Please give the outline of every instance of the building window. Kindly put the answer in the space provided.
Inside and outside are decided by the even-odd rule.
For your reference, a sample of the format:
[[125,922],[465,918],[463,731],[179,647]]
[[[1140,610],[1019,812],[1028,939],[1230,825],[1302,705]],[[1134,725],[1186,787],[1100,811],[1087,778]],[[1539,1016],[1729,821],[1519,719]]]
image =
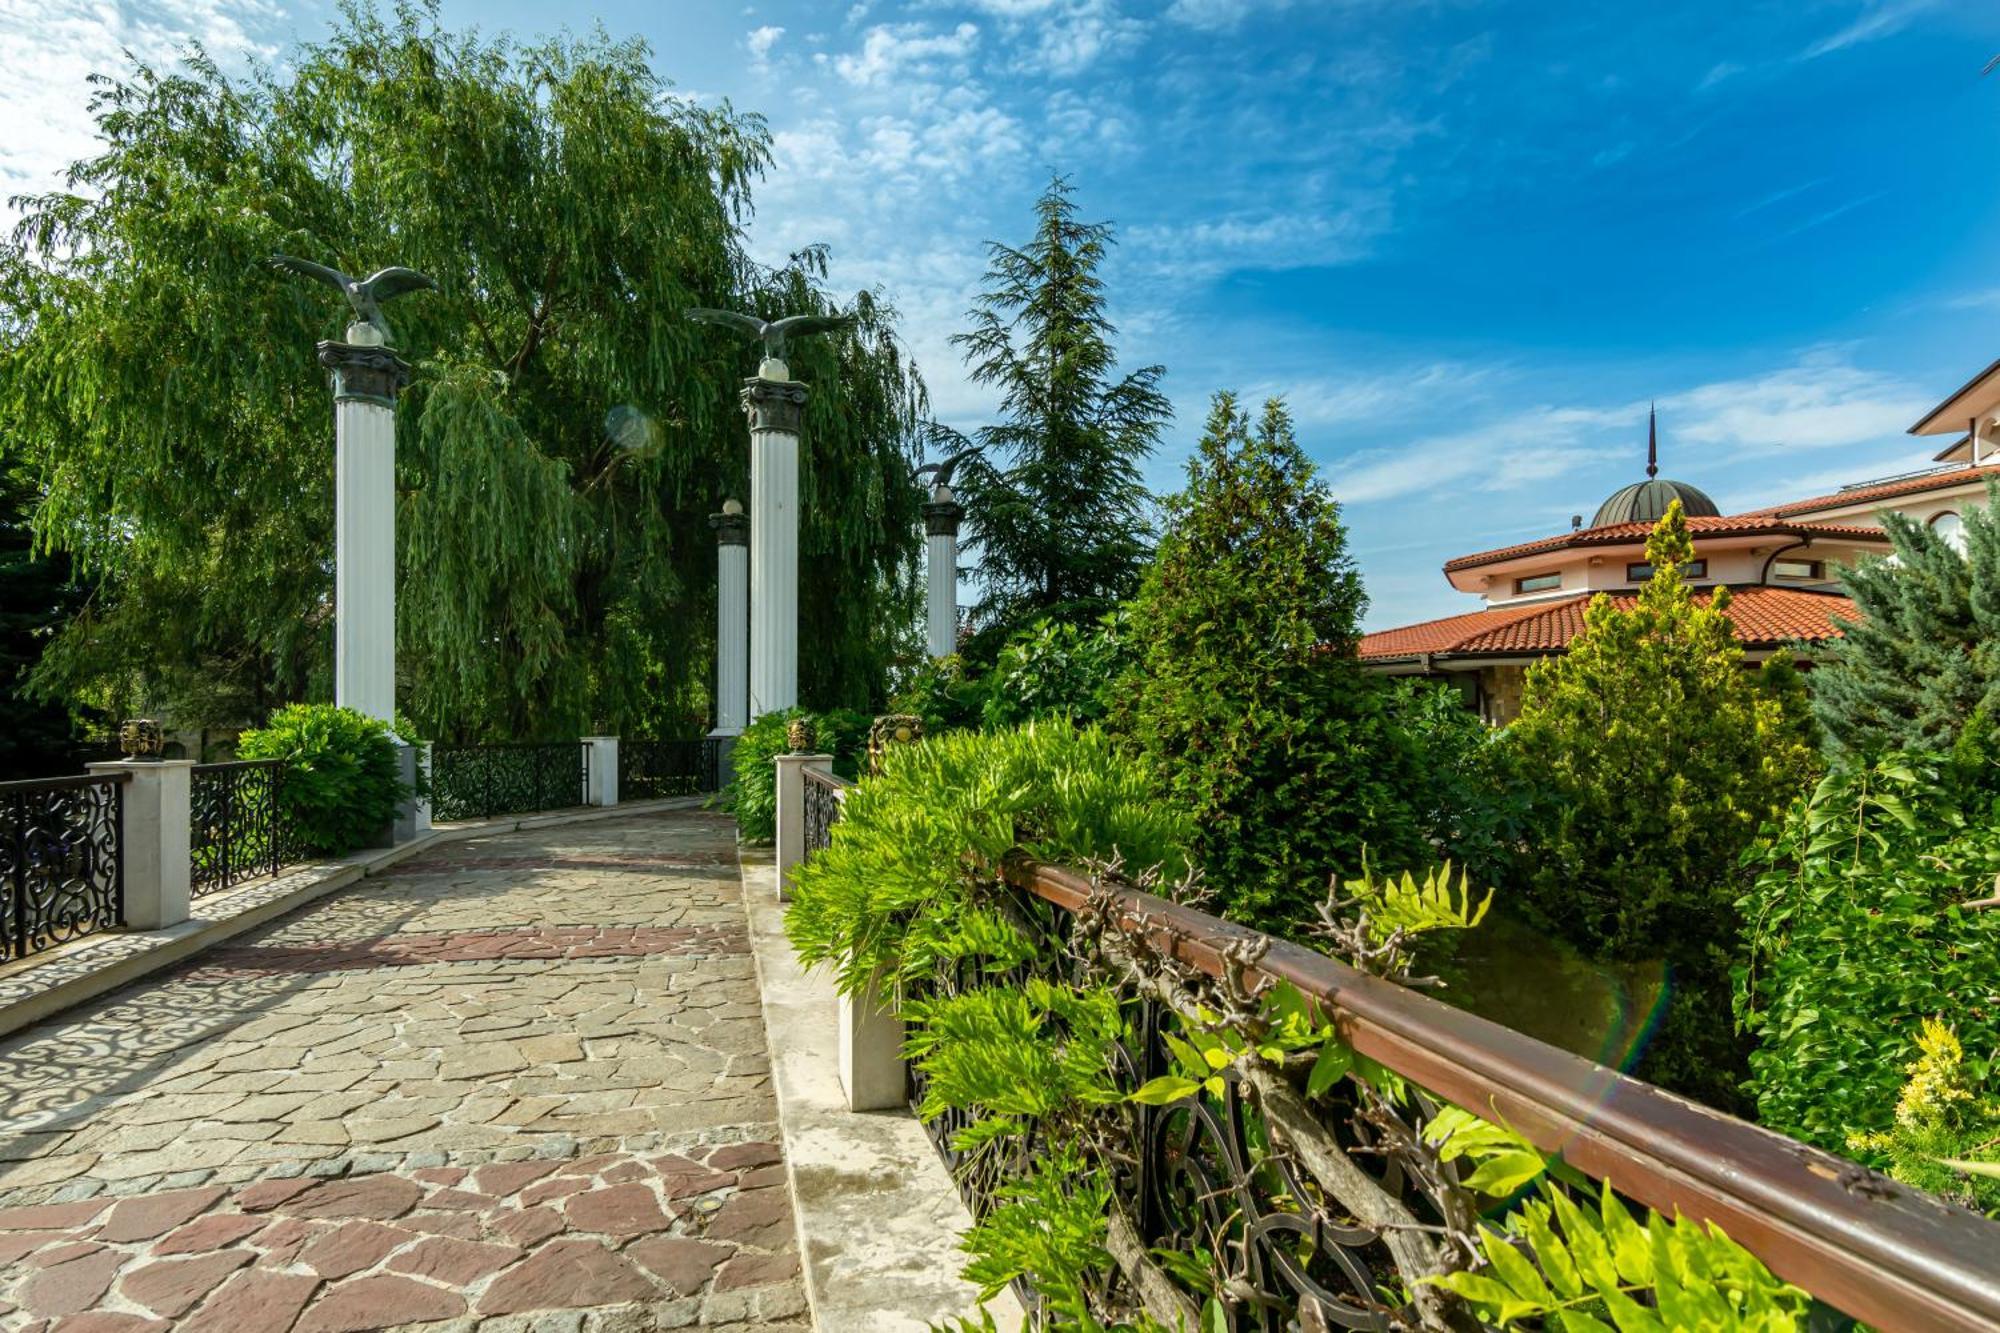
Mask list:
[[1772,563],[1771,572],[1773,578],[1810,581],[1824,581],[1824,562],[1801,560],[1777,560]]
[[1523,594],[1560,588],[1562,584],[1562,575],[1558,572],[1517,578],[1513,584],[1516,594]]
[[1935,515],[1930,521],[1930,526],[1953,550],[1963,553],[1965,549],[1965,538],[1962,519],[1956,512],[1946,511]]
[[[1636,562],[1627,564],[1626,575],[1628,582],[1641,583],[1648,581],[1653,576],[1653,566],[1648,562]],[[1702,578],[1707,576],[1706,559],[1694,559],[1683,568],[1683,578]]]

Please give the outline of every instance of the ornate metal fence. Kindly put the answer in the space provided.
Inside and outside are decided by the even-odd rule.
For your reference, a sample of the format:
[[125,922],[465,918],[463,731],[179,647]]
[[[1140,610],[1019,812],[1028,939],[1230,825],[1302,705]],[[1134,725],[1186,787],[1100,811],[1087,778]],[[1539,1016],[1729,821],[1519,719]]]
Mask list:
[[129,775],[108,774],[0,783],[0,925],[0,960],[17,959],[89,933],[118,926],[123,922],[123,787]]
[[[1093,880],[1016,855],[1005,868],[1022,910],[1048,928],[1053,954],[1099,983],[1117,983],[1131,1005],[1130,1033],[1115,1062],[1116,1080],[1129,1092],[1173,1067],[1165,1039],[1179,1019],[1159,998],[1175,975],[1217,997],[1287,983],[1332,1020],[1352,1050],[1410,1083],[1415,1100],[1401,1121],[1349,1082],[1346,1102],[1310,1110],[1285,1078],[1227,1071],[1224,1096],[1121,1109],[1130,1156],[1117,1183],[1112,1252],[1123,1238],[1140,1254],[1212,1255],[1242,1296],[1228,1313],[1232,1329],[1383,1328],[1414,1312],[1402,1236],[1470,1231],[1459,1168],[1416,1137],[1415,1126],[1445,1102],[1515,1130],[1577,1172],[1662,1215],[1713,1221],[1782,1277],[1834,1309],[1882,1330],[2000,1329],[2000,1226],[1856,1164],[1711,1110],[1291,942],[1252,931],[1126,885]],[[1023,1162],[969,1160],[947,1148],[976,1213]],[[1361,1218],[1328,1179],[1358,1167],[1385,1214]],[[1316,1161],[1308,1140],[1317,1137],[1345,1162]],[[1069,948],[1079,934],[1096,943]]]
[[[1423,1311],[1424,1287],[1411,1282],[1410,1244],[1461,1244],[1477,1224],[1462,1177],[1467,1161],[1446,1161],[1417,1131],[1447,1102],[1516,1131],[1580,1176],[1643,1208],[1717,1224],[1774,1272],[1821,1302],[1812,1328],[1839,1329],[1856,1319],[1881,1330],[2000,1330],[2000,1225],[1854,1163],[1685,1100],[1287,940],[1260,934],[1116,881],[1094,880],[1014,854],[1004,871],[1017,896],[1009,916],[1046,934],[1038,968],[1119,990],[1128,1019],[1113,1058],[1113,1080],[1128,1094],[1176,1068],[1170,1046],[1189,996],[1217,1005],[1283,982],[1334,1025],[1355,1054],[1408,1082],[1409,1099],[1400,1106],[1348,1079],[1310,1105],[1282,1070],[1240,1062],[1220,1071],[1224,1092],[1153,1105],[1125,1102],[1115,1110],[1110,1244],[1117,1301],[1161,1313],[1176,1306],[1189,1327],[1200,1300],[1175,1274],[1199,1268],[1232,1293],[1224,1317],[1231,1332],[1472,1326],[1469,1311]],[[1048,1146],[1037,1136],[962,1136],[976,1115],[949,1109],[926,1125],[975,1216],[982,1217]],[[807,857],[826,847],[839,792],[825,774],[806,774]],[[962,961],[911,992],[930,997],[1011,981]],[[927,1081],[911,1067],[911,1105],[922,1105]]]
[[445,822],[574,807],[586,803],[587,747],[582,741],[553,743],[476,746],[433,746],[429,778],[432,819]]
[[284,775],[281,760],[258,760],[199,765],[191,773],[191,892],[195,898],[226,889],[255,877],[273,875],[293,858],[296,848],[278,798]]
[[830,845],[833,825],[840,819],[848,781],[830,772],[807,768],[802,771],[803,787],[804,854],[809,858]]
[[689,740],[646,740],[621,738],[618,744],[618,793],[620,801],[645,800],[712,793],[720,789],[720,740],[712,737]]

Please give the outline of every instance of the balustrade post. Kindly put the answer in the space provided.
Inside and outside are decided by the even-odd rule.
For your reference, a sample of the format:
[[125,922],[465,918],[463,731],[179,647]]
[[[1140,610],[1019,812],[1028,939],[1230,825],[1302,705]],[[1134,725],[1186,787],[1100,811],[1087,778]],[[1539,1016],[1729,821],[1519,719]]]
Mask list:
[[[419,834],[432,830],[432,798],[428,794],[417,796],[413,803],[414,831]],[[432,771],[433,751],[433,742],[421,742],[414,747],[417,752],[415,757],[417,768],[427,788]]]
[[791,872],[804,860],[806,819],[805,810],[804,773],[808,768],[821,772],[832,772],[832,758],[830,754],[789,753],[776,756],[776,852],[778,901],[788,902]]
[[902,1053],[904,1034],[903,1022],[883,1000],[883,979],[877,976],[860,995],[840,994],[837,1013],[838,1073],[849,1111],[891,1110],[905,1106],[907,1098],[906,1074]]
[[601,807],[615,806],[620,802],[619,779],[619,738],[615,736],[589,736],[582,739],[588,747],[586,804]]
[[159,930],[179,924],[189,919],[191,899],[192,760],[129,759],[87,764],[87,771],[96,774],[130,773],[130,779],[124,784],[122,845],[119,850],[123,876],[125,925],[136,930]]

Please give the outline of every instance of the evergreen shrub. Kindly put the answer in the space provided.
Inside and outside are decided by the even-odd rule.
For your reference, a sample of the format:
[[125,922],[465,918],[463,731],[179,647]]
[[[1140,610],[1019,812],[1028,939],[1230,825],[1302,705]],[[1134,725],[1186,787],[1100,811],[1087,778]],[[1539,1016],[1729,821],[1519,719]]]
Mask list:
[[1366,596],[1350,555],[1338,505],[1296,442],[1282,404],[1270,401],[1254,429],[1232,394],[1218,394],[1182,493],[1167,499],[1163,538],[1130,614],[1139,665],[1123,684],[1114,720],[1145,758],[1160,795],[1194,821],[1194,854],[1225,916],[1282,934],[1312,912],[1331,877],[1359,874],[1365,849],[1373,866],[1393,872],[1428,857],[1409,797],[1415,778],[1411,752],[1394,722],[1389,683],[1361,669],[1354,652]]
[[1115,686],[1132,664],[1132,642],[1129,631],[1129,613],[1121,608],[1107,613],[1089,628],[1047,619],[1039,620],[1012,636],[1002,648],[985,692],[982,717],[988,727],[1005,728],[1038,718],[1065,718],[1081,723],[1103,720],[1110,711]]
[[326,704],[295,704],[275,712],[265,726],[240,733],[236,753],[243,760],[279,759],[285,763],[278,808],[302,850],[322,855],[339,855],[372,842],[393,819],[399,802],[411,792],[398,776],[395,744],[386,723],[353,710]]
[[[1736,993],[1740,1020],[1759,1043],[1750,1060],[1757,1115],[1761,1124],[1820,1146],[1891,1166],[1906,1073],[1927,1054],[1919,1045],[1927,1019],[1949,1023],[1966,1054],[1965,1081],[1991,1099],[1991,1071],[2000,1051],[2000,912],[1991,907],[2000,870],[2000,812],[1948,764],[1932,756],[1898,755],[1872,765],[1839,767],[1787,815],[1776,837],[1753,853],[1756,883],[1743,901],[1749,956]],[[1990,1141],[2000,1130],[1989,1118],[1979,1136]]]
[[1598,959],[1666,959],[1672,984],[1668,1013],[1639,1066],[1643,1076],[1727,1110],[1739,1106],[1746,1043],[1735,1033],[1730,1010],[1730,976],[1742,950],[1736,903],[1748,882],[1740,861],[1760,830],[1811,785],[1819,761],[1799,673],[1781,656],[1751,673],[1726,615],[1727,591],[1718,588],[1709,606],[1697,606],[1682,574],[1694,552],[1678,501],[1657,524],[1646,549],[1654,573],[1630,611],[1599,595],[1565,654],[1531,666],[1511,743],[1542,794],[1526,897],[1540,925]]

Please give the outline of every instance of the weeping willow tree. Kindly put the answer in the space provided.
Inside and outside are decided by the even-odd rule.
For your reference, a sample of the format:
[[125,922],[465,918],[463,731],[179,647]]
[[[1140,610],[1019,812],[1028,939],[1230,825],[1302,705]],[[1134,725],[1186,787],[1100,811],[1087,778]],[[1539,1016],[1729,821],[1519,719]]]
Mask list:
[[25,217],[0,254],[0,451],[41,478],[40,541],[71,556],[93,593],[46,653],[35,678],[44,692],[116,711],[148,704],[187,724],[250,721],[277,704],[331,693],[333,413],[312,344],[342,334],[347,310],[327,289],[273,275],[261,261],[278,250],[359,272],[396,262],[430,273],[439,285],[392,307],[397,346],[417,371],[398,408],[399,702],[428,736],[572,735],[595,725],[641,734],[696,727],[709,706],[715,553],[706,515],[748,488],[748,442],[737,394],[755,350],[680,316],[689,305],[852,314],[847,331],[798,345],[790,364],[813,388],[804,431],[801,550],[802,698],[810,706],[867,705],[880,696],[898,625],[913,618],[918,492],[909,480],[924,388],[894,340],[894,310],[867,292],[841,307],[825,290],[825,252],[810,248],[775,270],[750,261],[741,236],[769,144],[761,118],[672,97],[638,41],[560,38],[526,46],[445,32],[434,10],[401,8],[390,18],[358,5],[278,71],[230,78],[196,49],[167,71],[140,65],[97,84],[98,155],[73,166],[66,190],[19,201]]

